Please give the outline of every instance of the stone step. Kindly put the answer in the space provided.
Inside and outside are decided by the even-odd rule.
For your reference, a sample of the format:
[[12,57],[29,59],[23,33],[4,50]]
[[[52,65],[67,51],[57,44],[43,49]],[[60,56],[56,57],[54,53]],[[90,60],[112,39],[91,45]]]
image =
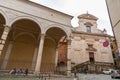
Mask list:
[[52,78],[54,77],[50,78],[46,77],[47,78],[38,78],[30,77],[32,78],[28,77],[21,77],[23,78],[19,77],[0,77],[0,80],[73,80],[73,78],[61,78],[63,77],[59,78],[61,77],[57,78]]
[[21,75],[0,75],[0,80],[73,80],[73,77],[64,76],[60,75],[61,76],[57,75],[52,76],[48,77],[50,76],[41,76],[43,77],[39,76],[35,76],[31,75],[27,76]]

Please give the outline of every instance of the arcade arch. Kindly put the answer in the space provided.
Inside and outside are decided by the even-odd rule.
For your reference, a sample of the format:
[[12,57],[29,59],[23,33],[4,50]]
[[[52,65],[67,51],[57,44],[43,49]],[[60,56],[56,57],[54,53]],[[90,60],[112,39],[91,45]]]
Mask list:
[[[2,35],[5,27],[4,26],[6,23],[5,17],[0,13],[0,39]],[[0,67],[3,59],[4,59],[4,55],[2,54],[0,54]]]
[[[37,55],[36,47],[38,47],[41,31],[40,26],[35,22],[31,20],[27,19],[22,19],[15,21],[12,25],[7,39],[6,42],[5,46],[3,50],[3,54],[5,55],[4,58],[3,62],[1,66],[1,69],[9,69],[7,70],[14,68],[18,68],[16,69],[23,68],[23,69],[28,68],[30,70],[32,70],[33,63],[31,62],[35,62],[33,58],[35,57],[33,57],[36,53]],[[34,66],[35,68],[35,65]]]
[[59,44],[59,43],[61,39],[63,36],[67,36],[67,33],[66,35],[65,31],[58,27],[53,27],[49,28],[46,32],[46,37],[44,41],[43,54],[42,54],[41,69],[39,69],[43,72],[51,71],[52,73],[56,68],[56,64],[57,64],[56,60],[58,56],[55,56],[59,54],[57,54],[59,47],[58,48]]
[[4,28],[3,24],[4,26],[6,23],[6,21],[3,15],[0,13],[0,38],[3,32]]
[[11,27],[13,23],[19,20],[26,19],[30,20],[34,22],[42,29],[40,22],[35,18],[31,16],[27,16],[23,15],[25,16],[18,16],[14,18],[10,21],[8,23],[9,26]]

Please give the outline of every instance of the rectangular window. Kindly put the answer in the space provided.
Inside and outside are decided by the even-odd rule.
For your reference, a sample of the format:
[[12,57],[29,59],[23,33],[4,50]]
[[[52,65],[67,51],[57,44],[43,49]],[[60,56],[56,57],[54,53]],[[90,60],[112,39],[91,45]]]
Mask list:
[[88,48],[93,48],[93,44],[88,44]]
[[91,33],[91,27],[87,26],[86,27],[86,31],[90,33]]

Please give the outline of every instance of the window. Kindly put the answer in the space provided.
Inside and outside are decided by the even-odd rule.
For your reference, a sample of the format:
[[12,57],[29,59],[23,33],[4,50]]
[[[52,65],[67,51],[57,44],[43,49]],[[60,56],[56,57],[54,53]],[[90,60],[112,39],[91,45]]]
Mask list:
[[86,31],[90,33],[91,33],[91,27],[87,26],[86,27]]
[[88,48],[93,48],[93,44],[88,44]]

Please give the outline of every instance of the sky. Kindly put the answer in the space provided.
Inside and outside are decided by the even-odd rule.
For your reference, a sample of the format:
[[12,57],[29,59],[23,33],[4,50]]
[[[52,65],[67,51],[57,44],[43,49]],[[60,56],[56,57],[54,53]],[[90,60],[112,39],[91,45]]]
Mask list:
[[97,27],[98,29],[103,30],[104,28],[106,29],[108,34],[110,35],[114,35],[113,34],[111,27],[110,21],[108,15],[108,13],[106,5],[105,0],[29,0],[35,2],[39,4],[43,5],[58,11],[71,15],[74,17],[71,21],[71,25],[74,27],[77,27],[78,25],[78,20],[77,16],[83,14],[87,13],[88,11],[88,13],[93,15],[97,17],[98,18],[99,18],[97,22],[98,26]]

